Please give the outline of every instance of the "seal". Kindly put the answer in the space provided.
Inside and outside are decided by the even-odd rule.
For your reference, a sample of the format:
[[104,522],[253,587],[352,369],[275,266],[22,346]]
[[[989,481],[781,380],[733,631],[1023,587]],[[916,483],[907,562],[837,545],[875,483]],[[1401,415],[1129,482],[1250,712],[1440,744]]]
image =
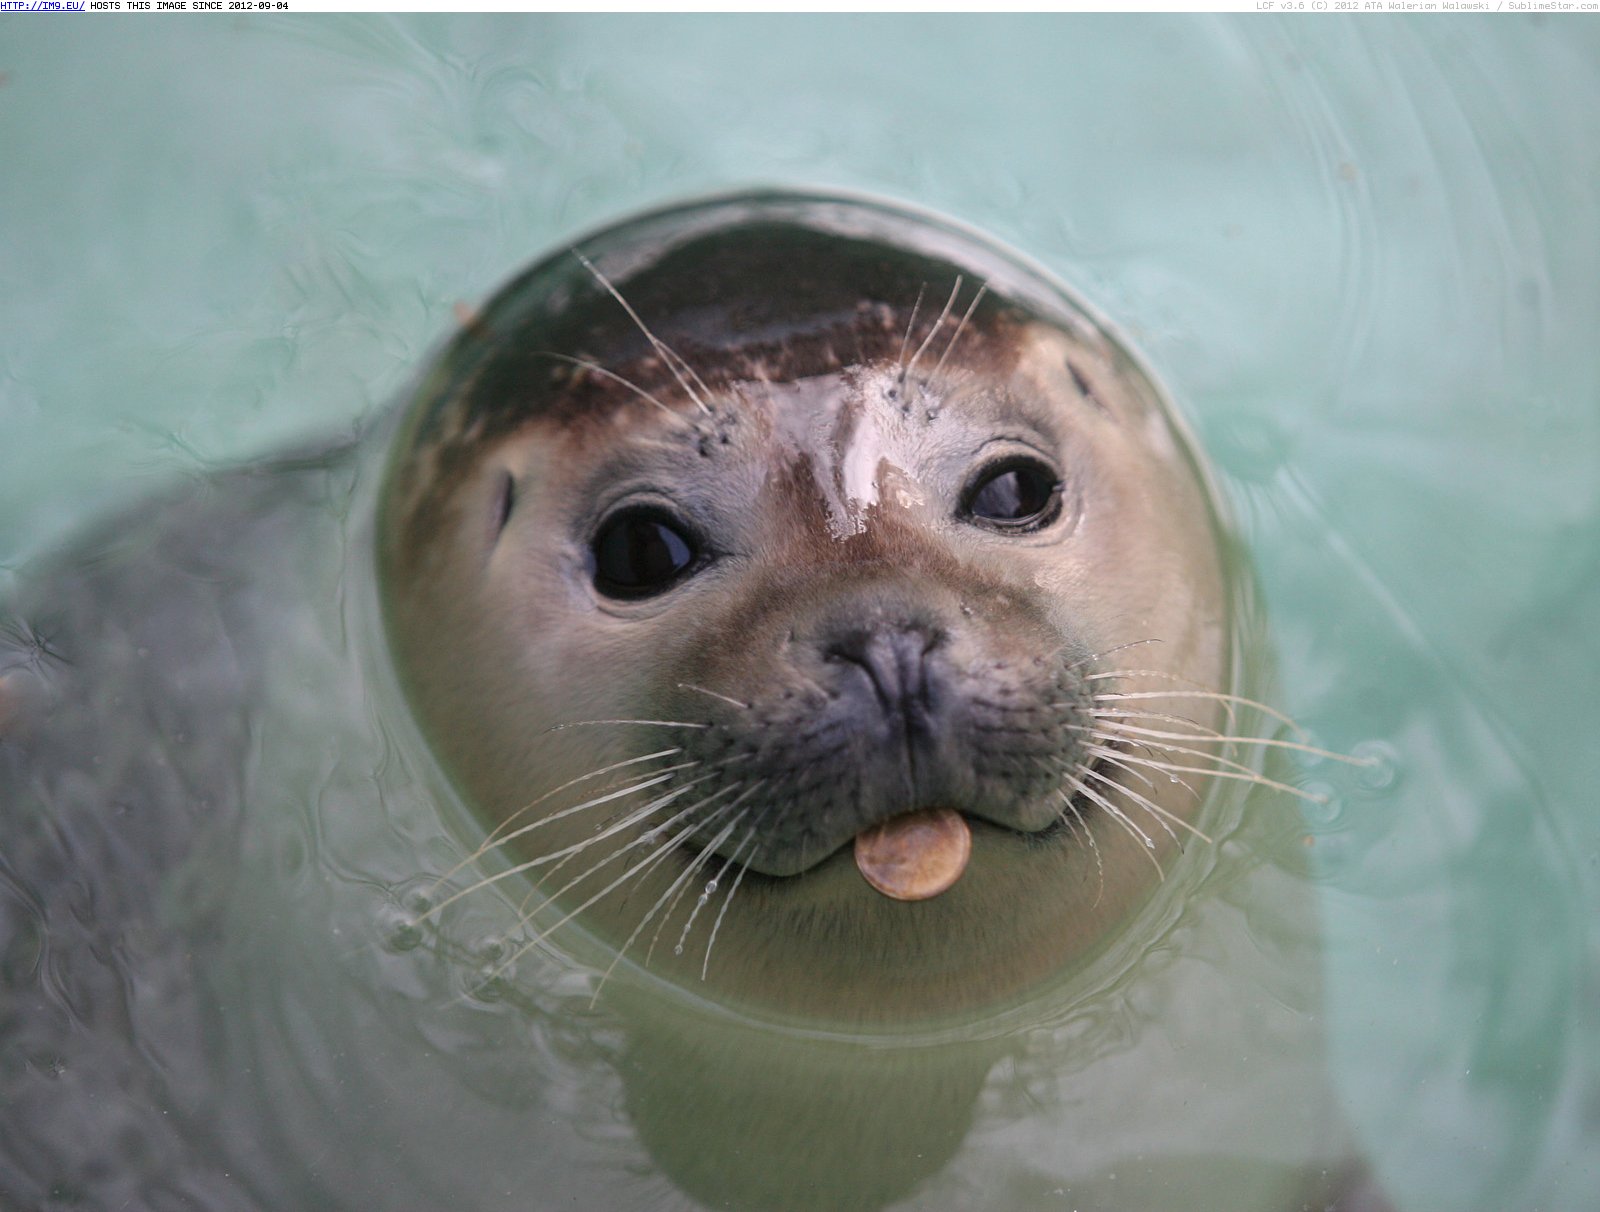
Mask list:
[[1271,861],[1273,819],[1222,790],[1278,791],[1249,755],[1299,743],[1256,735],[1239,661],[1246,608],[1209,481],[1154,380],[1090,310],[1040,269],[973,232],[903,207],[816,195],[750,193],[671,208],[616,224],[540,262],[462,323],[411,397],[352,436],[247,466],[190,477],[161,498],[112,516],[20,578],[0,614],[0,1205],[524,1209],[532,1191],[558,1203],[817,1210],[971,1206],[982,1189],[1008,1206],[1182,1207],[1232,1212],[1327,1204],[1347,1151],[1321,1064],[1315,936],[1306,885]]
[[379,539],[381,580],[395,659],[425,735],[500,847],[540,882],[538,936],[576,917],[621,956],[740,1004],[855,1021],[935,1017],[992,1004],[1091,957],[1148,896],[1197,823],[1208,779],[1254,776],[1222,751],[1232,675],[1232,611],[1218,507],[1184,433],[1152,378],[1089,310],[1035,265],[960,227],[910,210],[839,198],[758,193],[656,212],[604,230],[530,268],[463,329],[414,403],[388,469]]

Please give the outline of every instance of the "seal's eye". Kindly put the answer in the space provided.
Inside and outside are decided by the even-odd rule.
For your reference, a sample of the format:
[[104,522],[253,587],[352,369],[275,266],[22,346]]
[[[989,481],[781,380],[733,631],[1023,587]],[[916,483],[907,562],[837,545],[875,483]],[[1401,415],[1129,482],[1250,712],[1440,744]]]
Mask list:
[[1023,531],[1039,529],[1053,521],[1060,513],[1062,483],[1054,471],[1038,460],[1027,458],[1012,458],[984,467],[964,491],[960,513],[964,519],[993,528],[1008,531]]
[[594,584],[603,594],[616,599],[637,599],[660,594],[672,586],[696,565],[700,557],[698,544],[681,523],[656,508],[636,507],[622,509],[604,522],[590,545],[590,565]]

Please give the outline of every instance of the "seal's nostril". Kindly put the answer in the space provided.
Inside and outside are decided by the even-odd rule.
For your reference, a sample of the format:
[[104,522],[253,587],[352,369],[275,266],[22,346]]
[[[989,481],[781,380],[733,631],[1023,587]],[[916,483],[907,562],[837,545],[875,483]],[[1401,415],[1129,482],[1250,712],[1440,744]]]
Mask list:
[[868,678],[883,710],[903,714],[908,721],[921,718],[929,706],[928,656],[941,644],[944,635],[939,630],[916,625],[893,624],[876,627],[857,627],[837,636],[824,646],[823,655],[826,660],[858,666]]

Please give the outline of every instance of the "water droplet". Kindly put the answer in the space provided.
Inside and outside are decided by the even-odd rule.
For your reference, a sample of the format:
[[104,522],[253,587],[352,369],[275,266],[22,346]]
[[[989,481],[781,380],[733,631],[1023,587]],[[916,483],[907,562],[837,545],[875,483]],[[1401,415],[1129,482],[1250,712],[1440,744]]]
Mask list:
[[683,945],[680,943],[674,946],[674,956],[680,956],[683,954]]

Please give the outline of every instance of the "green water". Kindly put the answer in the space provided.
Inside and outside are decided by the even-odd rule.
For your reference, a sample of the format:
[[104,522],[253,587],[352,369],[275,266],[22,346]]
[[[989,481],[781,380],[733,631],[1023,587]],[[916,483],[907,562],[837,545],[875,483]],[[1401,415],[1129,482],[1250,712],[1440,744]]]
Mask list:
[[[536,252],[605,218],[668,198],[756,182],[845,187],[905,198],[973,222],[1049,265],[1123,325],[1171,387],[1213,459],[1255,558],[1278,656],[1278,700],[1326,744],[1380,755],[1378,771],[1308,814],[1323,922],[1324,1002],[1333,1084],[1364,1151],[1402,1209],[1590,1208],[1600,1174],[1600,816],[1600,747],[1592,742],[1600,653],[1600,26],[1592,19],[547,20],[7,21],[0,35],[0,586],[98,510],[311,434],[339,432],[394,400],[463,302],[475,301]],[[958,1207],[965,1188],[1016,1191],[1012,1206],[1051,1206],[1048,1129],[984,1102],[980,1130],[927,1202]],[[431,1106],[384,1112],[386,1140],[444,1132],[455,1118],[482,1121],[483,1173],[530,1094],[482,1059]],[[640,1166],[604,1081],[580,1074],[554,1096],[590,1167]],[[369,1066],[404,1091],[403,1050],[462,1048],[459,1019],[426,1016]],[[524,1018],[502,1006],[470,1048],[522,1041]],[[539,1046],[570,1063],[582,1026],[552,1027]],[[405,1172],[345,1159],[352,1190]],[[260,1037],[305,1038],[293,1004]],[[635,1185],[639,1207],[667,1197],[648,1172]],[[355,997],[347,1032],[376,1031]],[[260,1097],[294,1100],[292,1074]],[[341,854],[336,817],[317,844]]]

